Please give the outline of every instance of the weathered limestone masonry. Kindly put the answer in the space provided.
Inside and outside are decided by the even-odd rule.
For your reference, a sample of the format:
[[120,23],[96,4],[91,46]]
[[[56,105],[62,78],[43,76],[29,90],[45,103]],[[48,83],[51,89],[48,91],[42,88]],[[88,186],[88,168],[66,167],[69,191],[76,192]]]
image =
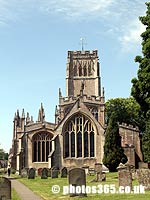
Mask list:
[[119,124],[119,131],[121,138],[121,144],[124,149],[124,152],[128,159],[128,164],[131,165],[136,166],[134,167],[138,168],[138,162],[142,161],[143,160],[143,156],[141,151],[141,147],[139,133],[140,135],[138,127],[133,127],[132,125],[128,125],[124,123],[123,122],[120,126]]

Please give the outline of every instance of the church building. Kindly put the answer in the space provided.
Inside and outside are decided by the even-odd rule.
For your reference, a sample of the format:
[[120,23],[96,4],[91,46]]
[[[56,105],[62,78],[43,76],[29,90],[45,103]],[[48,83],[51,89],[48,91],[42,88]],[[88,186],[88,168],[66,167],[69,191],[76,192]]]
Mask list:
[[[68,51],[66,70],[66,97],[62,96],[61,90],[59,90],[59,104],[55,110],[55,123],[52,123],[45,120],[44,109],[42,103],[39,112],[38,119],[35,123],[32,117],[29,116],[29,112],[25,117],[24,109],[20,115],[18,109],[14,116],[14,122],[12,146],[10,155],[11,159],[11,166],[19,172],[22,168],[50,168],[54,166],[58,168],[65,167],[69,168],[74,167],[80,167],[89,166],[90,168],[94,168],[95,163],[102,163],[104,152],[103,148],[105,139],[105,102],[104,91],[101,86],[100,68],[98,54],[98,50],[92,51]],[[126,132],[126,126],[121,126],[122,139],[127,140],[123,137]],[[133,150],[132,155],[132,162],[135,163],[135,150],[132,145]],[[130,127],[134,135],[136,134],[138,139],[139,132],[133,128]],[[129,151],[126,148],[126,150],[129,155]]]

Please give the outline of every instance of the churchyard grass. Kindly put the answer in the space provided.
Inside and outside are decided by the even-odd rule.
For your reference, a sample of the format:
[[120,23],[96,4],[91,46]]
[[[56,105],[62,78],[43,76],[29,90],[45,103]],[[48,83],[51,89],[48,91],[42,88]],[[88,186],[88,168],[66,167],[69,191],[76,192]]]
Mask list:
[[21,199],[15,190],[12,188],[12,200],[21,200]]
[[[63,186],[67,186],[68,184],[68,178],[57,178],[53,179],[49,177],[48,179],[41,179],[40,177],[36,177],[35,179],[22,178],[19,176],[15,176],[18,180],[24,184],[34,192],[40,196],[45,200],[60,199],[71,200],[74,198],[70,198],[69,195],[64,195],[62,194],[63,190]],[[150,191],[146,191],[145,194],[110,194],[112,193],[106,194],[88,194],[88,197],[80,198],[84,200],[84,199],[88,200],[88,199],[92,200],[96,199],[101,200],[134,200],[149,200],[150,198]],[[101,184],[115,184],[116,188],[118,187],[118,180],[117,173],[107,173],[106,176],[106,182],[101,182],[97,183],[95,182],[91,182],[92,178],[93,180],[95,176],[92,175],[87,177],[86,185],[89,186],[95,186]],[[61,189],[59,194],[53,194],[51,189],[53,185],[59,185]],[[133,185],[138,185],[137,181],[135,179],[133,182]]]

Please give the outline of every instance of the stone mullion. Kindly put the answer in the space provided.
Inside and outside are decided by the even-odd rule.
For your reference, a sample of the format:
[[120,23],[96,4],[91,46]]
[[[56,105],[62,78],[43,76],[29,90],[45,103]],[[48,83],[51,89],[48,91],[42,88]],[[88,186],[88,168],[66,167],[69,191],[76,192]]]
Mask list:
[[41,155],[40,162],[42,162],[42,141],[40,141],[40,152],[41,150],[40,155]]
[[88,157],[90,157],[90,131],[88,129]]
[[77,158],[77,118],[75,118],[75,158]]
[[46,154],[47,156],[46,152],[47,150],[46,143],[46,139],[45,142],[45,163],[46,161]]
[[38,141],[36,141],[36,147],[37,145],[36,154],[36,161],[34,162],[38,162]]
[[84,135],[83,122],[83,115],[82,118],[82,133],[81,131],[82,135],[82,158],[84,158]]
[[71,157],[71,132],[69,130],[69,157]]

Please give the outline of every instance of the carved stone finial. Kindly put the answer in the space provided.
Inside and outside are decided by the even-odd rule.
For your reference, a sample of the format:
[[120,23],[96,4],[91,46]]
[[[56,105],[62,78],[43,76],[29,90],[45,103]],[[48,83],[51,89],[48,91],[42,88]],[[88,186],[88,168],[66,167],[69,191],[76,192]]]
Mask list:
[[28,124],[30,121],[29,111],[28,113],[27,111],[26,123]]
[[61,87],[60,89],[59,87],[59,97],[62,97]]
[[25,113],[23,108],[22,113],[22,117],[24,120],[25,117]]
[[105,94],[105,90],[103,86],[102,91],[102,95],[104,98]]
[[42,122],[45,121],[45,114],[42,102],[41,104],[41,108],[39,109],[38,118],[38,122]]

